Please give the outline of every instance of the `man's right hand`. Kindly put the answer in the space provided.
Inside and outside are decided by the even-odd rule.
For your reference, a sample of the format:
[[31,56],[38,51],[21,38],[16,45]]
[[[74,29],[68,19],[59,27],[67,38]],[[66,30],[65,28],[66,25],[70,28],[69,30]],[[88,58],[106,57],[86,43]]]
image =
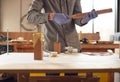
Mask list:
[[55,15],[55,13],[49,13],[48,20],[53,20],[53,18]]
[[61,25],[68,23],[70,21],[70,17],[69,16],[62,13],[50,13],[49,16],[49,20],[52,20],[58,24]]

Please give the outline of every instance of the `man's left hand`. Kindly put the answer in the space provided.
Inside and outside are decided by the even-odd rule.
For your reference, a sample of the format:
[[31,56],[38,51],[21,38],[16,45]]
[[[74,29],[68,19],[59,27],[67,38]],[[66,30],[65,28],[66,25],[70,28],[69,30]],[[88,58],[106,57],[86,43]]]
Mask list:
[[88,23],[90,20],[96,18],[98,15],[95,10],[94,8],[92,11],[87,13],[87,14],[81,21],[82,24]]

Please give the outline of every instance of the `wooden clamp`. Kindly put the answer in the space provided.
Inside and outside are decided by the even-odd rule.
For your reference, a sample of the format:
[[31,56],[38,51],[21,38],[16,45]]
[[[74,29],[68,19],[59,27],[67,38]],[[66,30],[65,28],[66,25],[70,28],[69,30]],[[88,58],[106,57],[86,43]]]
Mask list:
[[[85,17],[88,12],[84,13],[81,13],[75,14],[71,16],[72,19],[83,18]],[[97,10],[97,12],[96,10],[97,14],[101,14],[108,13],[112,12],[112,8],[108,8],[108,9]]]

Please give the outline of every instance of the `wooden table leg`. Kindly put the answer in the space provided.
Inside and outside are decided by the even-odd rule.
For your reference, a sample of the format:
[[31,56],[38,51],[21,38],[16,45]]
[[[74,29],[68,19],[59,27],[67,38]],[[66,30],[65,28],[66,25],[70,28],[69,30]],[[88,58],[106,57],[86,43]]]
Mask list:
[[108,82],[114,82],[114,72],[111,72],[107,75],[109,75],[108,78]]
[[29,82],[29,73],[18,73],[17,76],[17,82]]

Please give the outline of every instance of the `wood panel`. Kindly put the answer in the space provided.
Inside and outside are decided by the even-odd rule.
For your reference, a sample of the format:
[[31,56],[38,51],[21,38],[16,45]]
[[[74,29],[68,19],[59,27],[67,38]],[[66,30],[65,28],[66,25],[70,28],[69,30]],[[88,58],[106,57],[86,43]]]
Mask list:
[[99,32],[93,33],[81,33],[83,32],[79,33],[79,38],[80,40],[84,38],[87,38],[89,40],[98,40],[96,41],[100,40],[100,36]]
[[[32,40],[34,38],[32,36],[34,35],[32,34],[36,32],[10,32],[8,33],[10,38],[15,39],[17,39],[19,37],[24,37],[25,40]],[[7,32],[0,32],[0,36],[2,33],[2,35],[7,36]]]
[[99,79],[101,78],[97,77],[92,77],[88,78],[84,76],[79,77],[81,76],[77,77],[79,76],[63,76],[65,77],[53,76],[55,77],[49,76],[51,77],[30,77],[29,82],[99,82]]

